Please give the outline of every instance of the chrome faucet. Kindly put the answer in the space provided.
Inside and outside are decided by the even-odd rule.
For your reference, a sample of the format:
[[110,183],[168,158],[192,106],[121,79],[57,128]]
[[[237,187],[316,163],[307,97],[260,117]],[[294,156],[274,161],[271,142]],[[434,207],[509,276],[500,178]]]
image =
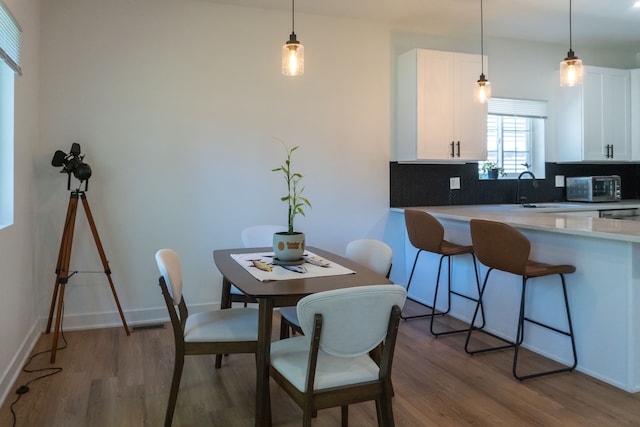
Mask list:
[[531,175],[533,188],[537,188],[538,186],[535,175],[529,170],[526,170],[519,174],[517,181],[517,199],[516,203],[520,203],[524,207],[533,207],[527,200],[526,196],[520,196],[520,184],[521,178],[525,175]]

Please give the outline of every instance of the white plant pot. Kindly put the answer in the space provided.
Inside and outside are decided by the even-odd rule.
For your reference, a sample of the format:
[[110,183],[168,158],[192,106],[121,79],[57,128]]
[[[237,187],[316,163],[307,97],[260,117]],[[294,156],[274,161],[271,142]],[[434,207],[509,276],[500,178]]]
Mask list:
[[279,232],[274,234],[273,241],[273,248],[276,258],[281,261],[296,261],[301,259],[304,253],[305,247],[305,235],[301,232],[294,232],[292,235],[287,232]]

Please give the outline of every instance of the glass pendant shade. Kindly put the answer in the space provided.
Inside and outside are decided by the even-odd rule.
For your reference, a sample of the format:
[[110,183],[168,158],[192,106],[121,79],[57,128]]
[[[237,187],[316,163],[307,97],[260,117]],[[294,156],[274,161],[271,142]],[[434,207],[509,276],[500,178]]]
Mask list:
[[475,101],[481,103],[487,103],[491,96],[491,83],[485,79],[484,74],[481,74],[480,79],[475,83],[474,97]]
[[575,54],[572,48],[572,2],[569,0],[569,50],[565,59],[560,64],[560,84],[564,87],[570,87],[582,84],[584,71],[582,62]]
[[304,72],[304,46],[297,41],[295,33],[291,33],[289,41],[282,47],[282,74],[286,76],[301,76]]
[[560,85],[566,87],[570,87],[582,84],[584,71],[582,62],[579,58],[575,56],[574,52],[570,50],[566,59],[560,63]]

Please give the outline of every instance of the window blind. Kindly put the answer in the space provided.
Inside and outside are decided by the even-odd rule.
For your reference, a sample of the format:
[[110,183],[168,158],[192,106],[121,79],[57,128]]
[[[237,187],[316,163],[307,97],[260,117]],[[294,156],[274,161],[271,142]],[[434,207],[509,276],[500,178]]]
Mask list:
[[502,98],[490,98],[488,105],[488,114],[507,116],[514,116],[547,119],[547,102],[545,101]]
[[20,46],[22,30],[14,18],[9,11],[4,2],[0,0],[0,58],[6,62],[9,66],[17,75],[21,75],[22,73],[20,65]]

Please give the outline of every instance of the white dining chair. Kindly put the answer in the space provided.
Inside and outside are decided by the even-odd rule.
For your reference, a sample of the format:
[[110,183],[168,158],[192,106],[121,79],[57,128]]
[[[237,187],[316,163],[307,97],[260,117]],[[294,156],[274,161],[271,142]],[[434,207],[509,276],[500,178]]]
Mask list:
[[175,344],[175,359],[168,403],[165,418],[165,427],[171,426],[178,394],[184,363],[184,356],[189,355],[214,354],[257,353],[258,321],[258,310],[254,308],[235,308],[220,310],[203,311],[190,315],[183,296],[183,283],[181,262],[178,253],[171,249],[160,249],[155,256],[156,262],[160,272],[159,285],[167,307],[171,321]]
[[[256,247],[271,247],[273,243],[273,234],[277,232],[287,231],[286,227],[278,225],[264,224],[266,225],[255,225],[244,228],[241,232],[241,239],[242,243],[245,248]],[[232,285],[230,289],[230,299],[231,303],[238,302],[243,303],[246,308],[248,303],[256,303],[255,298],[246,295],[236,287]]]
[[[379,240],[371,239],[359,239],[347,243],[345,254],[347,258],[367,267],[372,270],[388,278],[391,270],[392,262],[392,249],[385,243]],[[295,306],[280,308],[281,322],[280,339],[286,338],[290,335],[290,331],[294,331],[298,333],[302,333],[297,316]]]
[[[297,305],[297,313],[304,335],[272,342],[270,356],[270,375],[292,398],[303,409],[303,427],[310,427],[312,418],[319,410],[338,406],[342,407],[342,426],[348,425],[348,404],[375,400],[378,426],[393,426],[391,371],[400,314],[406,298],[406,289],[396,285],[371,285],[333,290],[309,295],[300,300]],[[382,345],[381,358],[376,362],[370,355],[370,351],[379,350]]]

